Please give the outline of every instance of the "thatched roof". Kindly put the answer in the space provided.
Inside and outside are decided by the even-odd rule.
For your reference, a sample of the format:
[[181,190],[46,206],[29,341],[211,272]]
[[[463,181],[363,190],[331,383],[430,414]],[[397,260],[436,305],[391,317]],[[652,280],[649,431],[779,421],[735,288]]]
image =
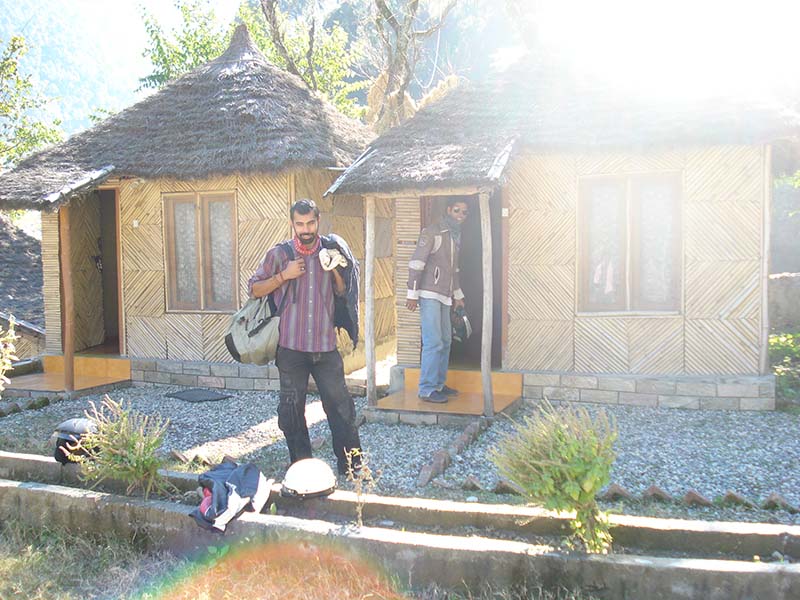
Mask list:
[[800,133],[800,115],[775,104],[740,98],[695,98],[679,100],[654,100],[613,89],[607,83],[572,76],[563,69],[526,64],[482,83],[463,83],[439,100],[425,107],[405,123],[386,132],[373,142],[364,154],[339,178],[330,191],[345,193],[387,192],[430,188],[493,184],[501,174],[510,154],[523,152],[638,150],[679,147],[693,144],[758,143]]
[[14,225],[6,215],[0,215],[0,312],[12,313],[18,320],[25,320],[39,327],[44,327],[44,310],[42,282],[41,242]]
[[270,64],[252,41],[245,26],[241,24],[234,33],[230,46],[220,57],[192,71],[145,99],[64,142],[25,159],[14,170],[0,176],[0,208],[50,208],[76,192],[92,187],[110,175],[150,178],[170,177],[186,180],[235,173],[273,173],[292,168],[345,167],[365,148],[371,137],[365,126],[340,114],[332,105],[310,91],[301,79]]

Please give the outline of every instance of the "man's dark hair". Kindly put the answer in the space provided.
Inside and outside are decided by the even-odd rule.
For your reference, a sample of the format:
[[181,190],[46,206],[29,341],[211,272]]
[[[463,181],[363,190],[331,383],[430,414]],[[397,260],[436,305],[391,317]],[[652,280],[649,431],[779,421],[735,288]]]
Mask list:
[[460,196],[450,196],[447,200],[446,208],[450,208],[458,203],[468,204],[465,198]]
[[304,215],[305,215],[313,211],[315,217],[318,219],[320,214],[319,209],[314,201],[310,199],[304,198],[299,200],[298,200],[291,206],[290,213],[290,219],[293,220],[295,212]]

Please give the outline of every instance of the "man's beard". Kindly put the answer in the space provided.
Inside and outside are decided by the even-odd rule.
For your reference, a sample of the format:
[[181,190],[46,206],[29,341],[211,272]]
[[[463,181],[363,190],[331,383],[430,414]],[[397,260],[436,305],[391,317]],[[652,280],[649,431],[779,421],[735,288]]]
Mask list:
[[308,246],[312,245],[316,242],[317,234],[315,233],[311,234],[296,234],[301,243]]

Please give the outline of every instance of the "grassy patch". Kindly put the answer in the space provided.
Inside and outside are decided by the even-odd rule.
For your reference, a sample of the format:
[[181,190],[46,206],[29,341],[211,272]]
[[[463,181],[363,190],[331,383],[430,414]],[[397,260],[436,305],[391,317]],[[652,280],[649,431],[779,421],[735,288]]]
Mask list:
[[205,598],[314,599],[334,597],[344,600],[368,598],[434,600],[591,600],[592,596],[568,590],[550,591],[535,587],[500,588],[489,585],[478,591],[453,592],[434,586],[418,592],[403,592],[394,578],[381,572],[375,565],[335,546],[287,540],[263,544],[208,547],[204,555],[191,562],[163,553],[144,552],[134,544],[109,537],[88,537],[6,523],[0,526],[0,598],[40,600],[56,598],[60,600],[96,599],[167,600]]
[[769,351],[770,363],[776,378],[776,394],[779,402],[788,403],[795,403],[800,402],[800,332],[785,332],[769,336]]
[[180,561],[176,558],[163,554],[144,554],[132,544],[109,537],[98,538],[66,534],[62,532],[5,523],[0,528],[0,598],[40,600],[58,598],[62,600],[74,600],[94,598],[132,598],[135,591]]

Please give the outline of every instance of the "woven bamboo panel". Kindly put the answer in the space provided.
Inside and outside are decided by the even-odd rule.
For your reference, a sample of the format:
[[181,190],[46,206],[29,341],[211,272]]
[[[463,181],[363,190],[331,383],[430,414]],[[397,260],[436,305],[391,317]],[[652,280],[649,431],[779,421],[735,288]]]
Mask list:
[[238,217],[240,221],[258,221],[268,219],[278,220],[288,224],[289,218],[289,189],[288,176],[284,175],[274,176],[240,176],[238,182],[238,201],[237,205]]
[[575,255],[575,243],[576,237],[574,212],[536,211],[515,210],[511,215],[509,237],[509,262],[513,265],[574,265]]
[[133,316],[144,316],[157,317],[163,315],[165,311],[165,296],[164,271],[127,271],[125,275],[123,284],[126,307],[126,314]]
[[686,373],[691,374],[757,374],[759,370],[759,319],[723,320],[686,320]]
[[291,234],[288,220],[274,220],[253,221],[239,222],[239,242],[238,246],[240,258],[262,260],[270,248],[279,243],[290,238]]
[[376,299],[389,298],[394,299],[395,292],[394,269],[394,265],[393,258],[378,258],[375,262],[375,279],[374,286]]
[[126,346],[129,356],[157,358],[166,358],[166,323],[164,317],[141,317],[128,315],[126,319]]
[[44,312],[46,331],[46,349],[48,353],[60,354],[62,350],[61,333],[61,301],[60,284],[58,212],[41,212],[41,225],[42,235],[41,242]]
[[572,319],[574,314],[574,270],[572,266],[556,265],[551,266],[533,265],[510,265],[508,276],[508,304],[509,318],[513,320],[519,319],[526,320],[535,319],[555,321]]
[[392,337],[395,333],[396,309],[393,297],[377,299],[375,305],[376,314],[375,317],[375,332],[376,342],[379,342],[389,337]]
[[575,322],[575,368],[576,372],[623,373],[628,372],[628,333],[626,319],[621,317],[599,317],[595,318],[578,318]]
[[714,202],[760,205],[763,197],[764,184],[763,161],[760,146],[725,146],[692,151],[688,152],[685,176],[685,197],[687,203],[704,202]]
[[420,361],[421,337],[419,312],[410,312],[405,307],[405,300],[407,292],[408,270],[408,264],[420,233],[420,223],[419,200],[415,198],[400,198],[396,200],[395,210],[396,214],[394,236],[396,242],[395,249],[396,262],[395,277],[395,296],[397,331],[397,354],[398,364],[418,365]]
[[295,199],[309,198],[315,202],[321,211],[327,212],[331,212],[337,197],[323,197],[323,195],[331,185],[335,179],[335,174],[331,172],[322,170],[304,170],[295,172]]
[[684,370],[684,321],[682,317],[672,318],[628,318],[628,329],[629,363],[628,372],[642,374],[682,374]]
[[162,220],[161,182],[157,181],[133,179],[121,181],[119,192],[120,214],[122,226],[131,226],[133,221],[137,220],[142,224],[147,224],[161,226]]
[[203,351],[204,341],[202,330],[202,314],[168,314],[163,317],[167,329],[166,342],[167,358],[175,360],[203,360]]
[[724,319],[755,318],[759,316],[761,297],[760,263],[756,261],[748,261],[730,262],[716,261],[712,262],[689,263],[686,267],[686,317],[692,319]]
[[17,330],[16,332],[18,337],[15,341],[15,355],[20,360],[32,358],[41,355],[45,348],[45,341],[42,337],[31,335],[23,331]]
[[394,199],[388,198],[379,198],[375,200],[376,216],[381,218],[385,218],[392,219],[394,216]]
[[394,225],[391,218],[376,217],[375,222],[375,254],[376,258],[385,258],[393,256],[395,243],[394,236]]
[[361,196],[347,195],[338,195],[333,197],[333,214],[339,216],[346,216],[363,217],[365,212],[363,199]]
[[239,223],[239,262],[240,296],[242,303],[248,298],[247,283],[269,250],[276,244],[289,238],[291,234],[288,219],[269,219],[261,221],[248,221]]
[[623,153],[604,153],[581,155],[577,161],[577,171],[580,176],[590,175],[663,172],[674,171],[680,171],[685,167],[686,157],[684,152],[674,151],[666,152],[640,153],[633,154]]
[[162,193],[167,193],[187,191],[191,192],[196,191],[200,192],[205,191],[231,191],[237,189],[238,185],[237,175],[227,175],[218,177],[196,180],[180,180],[167,178],[160,180],[160,188]]
[[93,194],[74,199],[69,205],[71,244],[72,287],[74,302],[74,349],[78,351],[102,343],[105,337],[103,311],[102,275],[96,265],[94,257],[100,255],[99,241],[101,236],[99,199]]
[[124,271],[147,270],[164,270],[164,264],[163,247],[164,249],[163,230],[161,224],[142,224],[135,228],[127,224],[121,228],[122,266]]
[[411,312],[404,307],[397,307],[397,359],[399,364],[414,365],[418,365],[420,361],[421,340],[419,311]]
[[508,369],[545,370],[552,370],[569,371],[573,370],[573,321],[564,321],[514,320],[509,323],[508,346],[506,361]]
[[231,315],[221,314],[206,314],[201,316],[201,321],[203,345],[203,360],[211,362],[234,362],[224,343],[224,338],[227,333],[231,319]]
[[551,156],[523,156],[513,162],[508,180],[507,195],[510,209],[570,211],[574,209],[576,198],[575,160],[571,157]]
[[686,255],[688,260],[756,260],[761,256],[762,222],[760,205],[749,203],[745,204],[725,203],[691,203],[685,208],[686,222]]
[[362,217],[342,216],[333,215],[333,231],[345,239],[354,255],[358,260],[363,261],[365,253],[364,224],[364,220]]

